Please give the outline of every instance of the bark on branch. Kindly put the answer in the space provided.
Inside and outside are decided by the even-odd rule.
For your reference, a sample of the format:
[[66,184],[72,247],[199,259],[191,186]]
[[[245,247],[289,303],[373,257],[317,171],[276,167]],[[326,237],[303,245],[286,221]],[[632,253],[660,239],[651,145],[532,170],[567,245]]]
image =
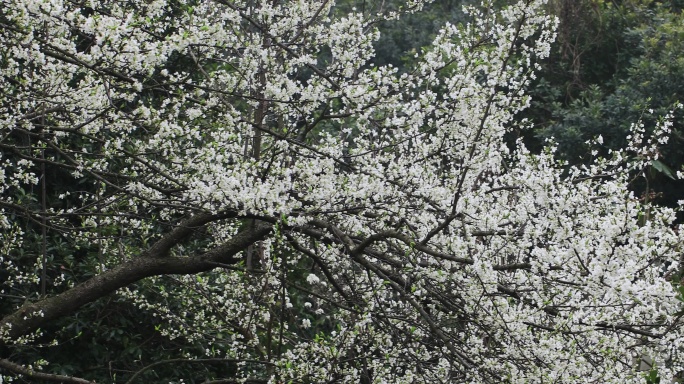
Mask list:
[[[196,257],[163,257],[168,250],[167,246],[156,244],[151,248],[155,253],[146,252],[144,257],[134,258],[100,274],[58,295],[46,298],[37,302],[27,304],[0,320],[0,346],[9,342],[30,333],[61,317],[71,314],[82,306],[147,277],[170,274],[195,274],[216,268],[216,263],[233,264],[238,260],[234,257],[251,244],[264,238],[271,230],[272,226],[260,224],[244,230],[222,245]],[[191,226],[185,226],[170,233],[175,235],[190,230]]]
[[94,384],[94,382],[79,378],[67,376],[46,373],[35,371],[5,359],[0,359],[0,368],[4,369],[13,373],[33,379],[40,380],[44,382],[72,383],[77,384]]

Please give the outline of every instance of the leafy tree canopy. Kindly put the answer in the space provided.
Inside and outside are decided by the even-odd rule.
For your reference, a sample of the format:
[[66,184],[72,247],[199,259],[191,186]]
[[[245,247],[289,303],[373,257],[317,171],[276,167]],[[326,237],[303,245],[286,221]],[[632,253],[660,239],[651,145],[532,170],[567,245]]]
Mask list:
[[[537,123],[536,136],[542,140],[551,138],[559,144],[558,154],[574,164],[591,162],[591,140],[600,135],[604,142],[604,150],[621,148],[627,144],[631,125],[637,121],[645,122],[648,130],[679,101],[684,100],[684,87],[680,80],[684,74],[684,21],[681,16],[682,4],[676,1],[656,1],[646,0],[612,1],[589,0],[579,1],[560,0],[553,3],[552,10],[561,17],[559,40],[549,60],[543,64],[543,69],[533,89],[533,106],[526,114]],[[680,180],[673,180],[673,171],[684,166],[682,110],[675,110],[672,139],[661,147],[658,162],[645,176],[635,181],[632,187],[642,198],[655,198],[661,204],[675,207],[683,197],[681,192],[684,186]]]

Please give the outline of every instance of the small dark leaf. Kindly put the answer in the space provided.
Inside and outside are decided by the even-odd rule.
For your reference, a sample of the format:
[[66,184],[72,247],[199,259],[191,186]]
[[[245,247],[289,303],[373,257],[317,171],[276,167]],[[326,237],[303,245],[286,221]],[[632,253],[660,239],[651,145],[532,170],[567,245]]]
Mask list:
[[671,179],[676,180],[676,178],[672,170],[666,165],[660,161],[658,160],[653,160],[651,163],[654,169],[663,174]]

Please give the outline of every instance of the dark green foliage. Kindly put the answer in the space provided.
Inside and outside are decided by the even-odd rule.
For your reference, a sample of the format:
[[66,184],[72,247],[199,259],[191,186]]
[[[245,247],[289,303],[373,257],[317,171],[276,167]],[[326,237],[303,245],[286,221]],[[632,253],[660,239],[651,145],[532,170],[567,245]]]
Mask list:
[[392,64],[403,71],[409,68],[414,54],[420,52],[420,48],[429,44],[446,21],[456,25],[466,18],[462,11],[463,4],[473,3],[470,1],[450,1],[440,0],[428,5],[419,13],[407,15],[398,21],[386,21],[377,26],[382,34],[376,44],[376,53],[375,64],[380,65]]
[[[587,162],[592,155],[588,141],[601,135],[605,143],[600,155],[607,155],[609,149],[625,147],[631,124],[643,121],[648,133],[655,126],[659,118],[669,113],[677,102],[684,100],[684,27],[680,5],[675,2],[631,1],[612,2],[591,0],[575,2],[559,1],[561,23],[556,51],[546,63],[532,94],[534,102],[526,115],[535,122],[535,137],[528,136],[529,145],[534,149],[550,137],[559,144],[558,155],[573,164]],[[668,144],[662,148],[659,164],[634,183],[635,193],[643,198],[656,198],[660,203],[673,206],[682,198],[683,185],[681,181],[674,181],[660,164],[678,171],[684,164],[684,110],[675,110],[673,131]]]
[[[380,38],[375,44],[376,54],[372,64],[380,66],[390,64],[404,71],[410,68],[415,54],[420,52],[421,48],[429,45],[441,27],[447,22],[454,24],[462,23],[466,18],[463,9],[464,5],[480,4],[476,0],[436,0],[426,5],[420,12],[404,14],[399,20],[384,21],[374,25],[380,32]],[[373,1],[348,0],[335,3],[335,12],[345,13],[354,10],[370,15],[379,12],[394,12],[402,10],[403,1],[392,0],[388,1]]]

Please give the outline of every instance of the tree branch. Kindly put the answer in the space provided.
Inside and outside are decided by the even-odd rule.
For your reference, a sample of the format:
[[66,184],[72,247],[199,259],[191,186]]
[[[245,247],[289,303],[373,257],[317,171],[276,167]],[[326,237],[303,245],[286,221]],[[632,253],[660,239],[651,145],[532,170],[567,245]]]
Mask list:
[[135,372],[135,374],[124,384],[132,384],[139,375],[148,370],[157,366],[167,364],[187,363],[196,364],[203,364],[207,363],[209,364],[232,363],[240,363],[238,362],[260,364],[272,366],[274,364],[270,362],[257,360],[234,359],[220,358],[187,359],[180,358],[178,359],[171,359],[159,361],[153,363],[146,366]]
[[[264,238],[271,230],[272,226],[261,224],[244,230],[236,235],[229,241],[201,255],[194,257],[166,257],[162,254],[145,252],[147,257],[134,258],[100,274],[58,295],[47,298],[34,303],[28,303],[9,315],[0,320],[0,346],[47,325],[54,320],[72,313],[82,306],[147,277],[169,274],[194,274],[214,269],[217,263],[230,264],[236,261],[233,257],[251,244]],[[185,225],[177,228],[170,235],[192,230],[192,226]],[[156,248],[159,242],[151,248],[159,252],[169,251],[166,247],[160,245]]]
[[170,232],[155,243],[143,256],[148,257],[159,257],[168,256],[170,249],[191,234],[196,229],[210,222],[235,216],[235,212],[230,212],[226,213],[213,215],[209,214],[200,214],[192,216],[182,222]]
[[32,379],[52,382],[82,384],[94,384],[94,382],[79,378],[67,376],[38,372],[18,364],[12,362],[6,359],[0,359],[0,367],[16,374],[22,375]]

